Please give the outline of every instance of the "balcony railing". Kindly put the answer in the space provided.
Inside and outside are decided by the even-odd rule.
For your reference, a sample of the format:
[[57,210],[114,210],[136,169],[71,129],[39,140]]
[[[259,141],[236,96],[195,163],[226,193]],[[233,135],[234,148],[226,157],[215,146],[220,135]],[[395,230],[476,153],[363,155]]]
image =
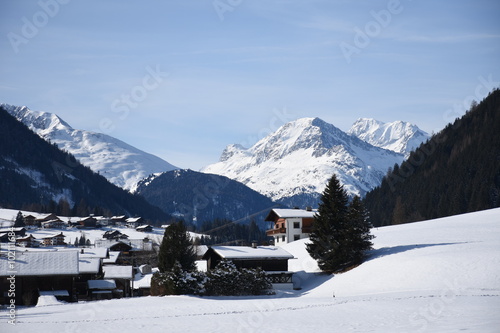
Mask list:
[[278,228],[276,229],[267,230],[266,232],[267,236],[272,236],[278,234],[285,234],[286,232],[286,228]]

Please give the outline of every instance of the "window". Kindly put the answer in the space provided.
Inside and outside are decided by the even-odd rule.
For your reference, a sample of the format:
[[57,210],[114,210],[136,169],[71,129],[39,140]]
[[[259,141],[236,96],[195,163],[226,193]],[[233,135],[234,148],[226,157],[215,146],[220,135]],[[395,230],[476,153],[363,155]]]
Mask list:
[[294,241],[296,241],[300,239],[300,235],[294,235]]
[[294,222],[293,227],[294,225],[294,229],[300,229],[300,222]]
[[286,236],[283,235],[282,238],[282,242],[285,242],[286,240]]

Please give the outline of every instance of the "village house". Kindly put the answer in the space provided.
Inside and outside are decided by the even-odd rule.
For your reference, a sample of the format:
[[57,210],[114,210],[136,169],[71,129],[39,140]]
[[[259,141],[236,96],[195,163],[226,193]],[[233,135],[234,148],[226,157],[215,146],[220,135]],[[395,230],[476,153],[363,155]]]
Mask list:
[[138,227],[137,226],[136,231],[143,232],[152,232],[153,230],[153,226],[149,225],[142,225]]
[[[17,305],[32,305],[36,304],[38,296],[46,291],[54,295],[66,296],[68,300],[72,300],[74,296],[74,279],[79,273],[78,251],[15,251],[14,269],[16,278],[16,291],[15,299]],[[2,292],[0,295],[0,304],[7,304],[10,300],[6,292],[9,288],[10,283],[9,278],[12,270],[11,263],[8,257],[0,254],[0,289]]]
[[265,271],[288,271],[288,260],[295,258],[290,253],[279,247],[271,246],[254,246],[250,247],[246,246],[210,246],[202,259],[207,261],[207,266],[209,270],[214,269],[221,260],[226,259],[232,261],[237,268],[260,268]]
[[149,296],[151,291],[151,281],[153,274],[159,271],[158,268],[152,268],[151,265],[145,264],[147,265],[142,265],[138,267],[134,277],[133,284],[133,288],[134,296]]
[[57,218],[57,219],[46,221],[40,222],[41,227],[44,229],[64,229],[69,225],[65,222],[64,222]]
[[133,280],[133,266],[123,266],[107,265],[103,267],[104,279],[109,280],[114,280],[116,284],[116,291],[118,294],[113,295],[116,297],[131,297],[132,295],[131,281]]
[[134,218],[130,218],[126,219],[126,226],[130,228],[136,228],[144,223],[144,219],[141,217],[132,217]]
[[52,213],[44,215],[43,215],[36,218],[36,221],[42,223],[40,222],[45,222],[55,220],[59,220],[59,217],[56,215]]
[[16,238],[16,246],[23,247],[38,247],[40,244],[33,235],[30,234],[29,236],[20,237]]
[[266,231],[267,236],[273,237],[275,245],[279,246],[285,244],[304,238],[308,238],[312,228],[316,211],[309,207],[305,210],[299,209],[272,209],[264,220],[275,223],[272,229]]
[[118,260],[118,264],[139,265],[153,262],[156,257],[156,253],[154,252],[152,240],[146,238],[142,239],[121,240],[101,239],[95,239],[95,246],[107,248],[111,251],[115,252],[116,251],[121,253]]
[[83,228],[92,229],[97,228],[97,220],[95,217],[91,216],[89,216],[77,222],[77,228]]
[[105,232],[102,237],[103,239],[114,240],[124,240],[129,238],[129,236],[120,232],[121,231],[115,230],[109,230]]
[[117,287],[115,281],[110,279],[105,280],[91,280],[87,281],[87,287],[89,294],[89,300],[93,300],[112,299]]
[[127,217],[124,215],[120,216],[115,216],[111,217],[109,221],[109,225],[120,226],[125,226],[126,224]]
[[23,219],[25,226],[30,227],[30,226],[35,227],[40,227],[40,221],[37,221],[36,217],[32,215],[23,215]]
[[44,246],[57,246],[68,245],[64,242],[64,238],[67,237],[61,232],[60,234],[49,236],[43,237],[42,240],[41,245]]

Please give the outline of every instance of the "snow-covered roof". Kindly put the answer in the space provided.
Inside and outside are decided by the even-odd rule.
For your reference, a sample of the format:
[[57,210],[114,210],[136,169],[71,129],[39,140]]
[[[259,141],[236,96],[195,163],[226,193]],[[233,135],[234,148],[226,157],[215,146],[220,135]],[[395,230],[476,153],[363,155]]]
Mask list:
[[48,235],[41,238],[43,239],[49,239],[57,237],[66,237],[62,232],[61,233],[54,235]]
[[118,251],[109,251],[109,258],[107,258],[103,259],[103,263],[106,264],[114,264],[116,263],[118,258],[120,254],[120,252]]
[[245,246],[213,246],[210,248],[223,258],[228,259],[253,259],[257,258],[262,259],[290,259],[295,258],[290,253],[279,247],[271,246],[259,246],[256,248]]
[[140,230],[148,228],[153,228],[153,226],[149,225],[140,225],[142,226],[138,226],[136,229],[136,230]]
[[98,247],[94,248],[83,248],[83,254],[80,255],[81,258],[99,258],[103,259],[108,257],[108,248],[101,247]]
[[6,256],[0,256],[0,276],[7,276],[14,274],[17,276],[38,276],[61,275],[78,275],[79,271],[79,261],[78,252],[74,251],[51,251],[27,252],[15,252],[15,261],[11,262]]
[[80,274],[95,274],[99,273],[100,268],[101,264],[101,259],[97,258],[80,258],[79,261],[79,270]]
[[139,273],[135,274],[134,278],[133,287],[134,289],[149,288],[151,287],[151,281],[152,277],[155,273],[159,271],[158,268],[152,268],[152,273],[148,274],[143,274]]
[[271,211],[266,218],[266,221],[268,221],[273,212],[280,218],[313,218],[314,216],[317,212],[317,210],[311,210],[311,211],[300,209],[272,209]]
[[132,279],[132,266],[123,266],[109,265],[103,267],[104,274],[104,278],[107,279]]
[[208,250],[208,246],[206,245],[198,245],[196,246],[195,247],[197,256],[202,257]]
[[114,280],[90,280],[88,281],[87,281],[89,290],[90,289],[96,289],[103,290],[116,289],[116,284]]
[[133,217],[135,218],[130,218],[126,219],[126,222],[129,223],[134,223],[139,221],[142,220],[142,217]]

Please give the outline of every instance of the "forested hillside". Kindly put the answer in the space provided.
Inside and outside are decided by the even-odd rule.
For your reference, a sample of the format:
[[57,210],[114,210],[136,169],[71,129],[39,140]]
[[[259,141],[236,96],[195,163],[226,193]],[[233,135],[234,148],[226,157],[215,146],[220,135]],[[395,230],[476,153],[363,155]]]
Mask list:
[[366,195],[364,202],[370,213],[372,223],[376,226],[404,223],[447,216],[499,207],[500,203],[500,90],[496,89],[478,105],[474,103],[465,115],[438,133],[412,153],[408,159],[400,165],[395,165],[383,180],[381,185]]

